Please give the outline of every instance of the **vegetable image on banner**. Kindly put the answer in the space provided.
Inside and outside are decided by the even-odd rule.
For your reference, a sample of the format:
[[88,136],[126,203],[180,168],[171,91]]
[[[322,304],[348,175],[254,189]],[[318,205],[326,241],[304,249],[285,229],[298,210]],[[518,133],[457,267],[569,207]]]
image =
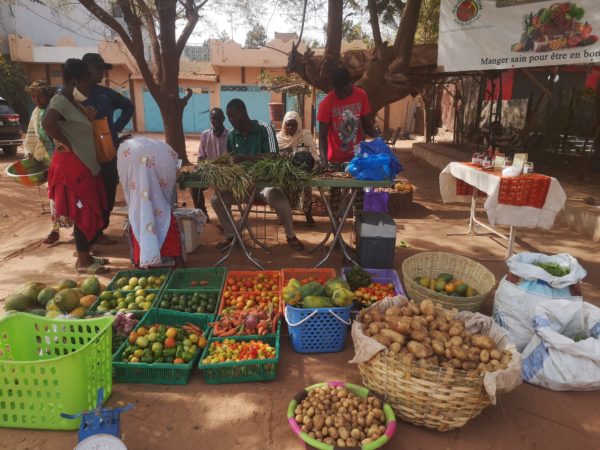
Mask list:
[[441,2],[438,64],[447,72],[471,70],[486,70],[522,67],[551,66],[573,64],[587,64],[600,62],[600,45],[597,34],[600,29],[600,0],[580,0],[573,2],[563,2],[532,0],[449,0]]

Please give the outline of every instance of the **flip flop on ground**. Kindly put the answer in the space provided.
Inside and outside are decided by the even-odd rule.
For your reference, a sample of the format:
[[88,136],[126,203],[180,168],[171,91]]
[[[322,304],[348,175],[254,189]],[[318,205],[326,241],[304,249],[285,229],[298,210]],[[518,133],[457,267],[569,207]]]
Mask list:
[[87,274],[94,275],[101,274],[109,272],[109,269],[104,266],[95,262],[90,265],[91,266],[83,267],[77,267],[77,272],[81,274]]

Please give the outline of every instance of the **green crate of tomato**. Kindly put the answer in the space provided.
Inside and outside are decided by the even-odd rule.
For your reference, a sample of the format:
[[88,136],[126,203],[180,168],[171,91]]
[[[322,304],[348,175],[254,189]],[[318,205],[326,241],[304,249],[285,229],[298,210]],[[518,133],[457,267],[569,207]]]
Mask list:
[[227,268],[217,267],[210,268],[195,268],[175,269],[172,273],[166,286],[166,290],[171,291],[176,291],[180,290],[185,291],[200,289],[198,290],[215,290],[222,291],[227,272]]
[[220,300],[220,290],[166,290],[161,292],[154,302],[153,308],[176,311],[191,314],[206,314],[211,316],[211,320],[215,316],[219,308]]
[[[113,376],[116,381],[127,383],[160,384],[187,384],[191,373],[202,351],[201,345],[206,345],[210,337],[209,316],[197,314],[187,314],[174,311],[152,309],[138,324],[134,330],[135,335],[131,336],[122,346],[113,357]],[[185,338],[189,338],[190,332],[172,334],[168,328],[176,328],[189,324],[202,330],[204,334],[197,346],[197,350],[187,357],[183,348]],[[154,325],[164,325],[166,329],[158,329],[156,339],[150,340],[150,328]],[[147,333],[140,333],[141,328],[145,329]],[[161,349],[153,344],[161,343]],[[138,354],[134,352],[138,350],[143,350]]]
[[[280,354],[280,326],[276,334],[256,337],[245,337],[211,338],[201,357],[198,367],[201,371],[207,384],[222,384],[273,380],[276,376],[276,369]],[[252,359],[241,359],[248,357]],[[265,358],[260,359],[261,355]]]

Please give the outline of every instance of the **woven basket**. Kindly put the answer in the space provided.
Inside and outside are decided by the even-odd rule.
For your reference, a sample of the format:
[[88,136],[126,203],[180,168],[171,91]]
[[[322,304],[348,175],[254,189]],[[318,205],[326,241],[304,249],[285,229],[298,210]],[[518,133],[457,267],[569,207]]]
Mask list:
[[408,191],[393,191],[389,193],[388,204],[388,215],[394,216],[402,213],[408,210],[412,207],[413,201],[413,190]]
[[423,368],[409,362],[405,363],[402,357],[394,357],[386,352],[381,352],[368,361],[358,365],[364,385],[388,402],[400,418],[416,425],[439,431],[447,431],[464,426],[471,419],[480,414],[482,410],[490,404],[489,398],[484,388],[482,375],[467,376],[465,372],[442,368]]
[[[440,252],[424,252],[405,259],[402,266],[404,286],[409,298],[418,303],[428,297],[448,309],[478,311],[497,283],[493,274],[484,266],[471,259],[462,256]],[[461,279],[477,290],[478,295],[467,297],[452,297],[421,286],[414,279],[418,277],[426,277],[435,278],[442,273],[451,273],[457,278]]]

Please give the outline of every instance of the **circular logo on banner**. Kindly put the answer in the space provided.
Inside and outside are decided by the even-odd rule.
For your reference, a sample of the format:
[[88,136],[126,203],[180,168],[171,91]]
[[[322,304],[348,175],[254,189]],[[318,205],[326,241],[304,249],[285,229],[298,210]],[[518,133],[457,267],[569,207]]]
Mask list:
[[482,6],[481,0],[458,0],[454,6],[453,11],[455,18],[456,23],[462,26],[466,26],[470,25],[474,22],[479,18],[481,14]]

